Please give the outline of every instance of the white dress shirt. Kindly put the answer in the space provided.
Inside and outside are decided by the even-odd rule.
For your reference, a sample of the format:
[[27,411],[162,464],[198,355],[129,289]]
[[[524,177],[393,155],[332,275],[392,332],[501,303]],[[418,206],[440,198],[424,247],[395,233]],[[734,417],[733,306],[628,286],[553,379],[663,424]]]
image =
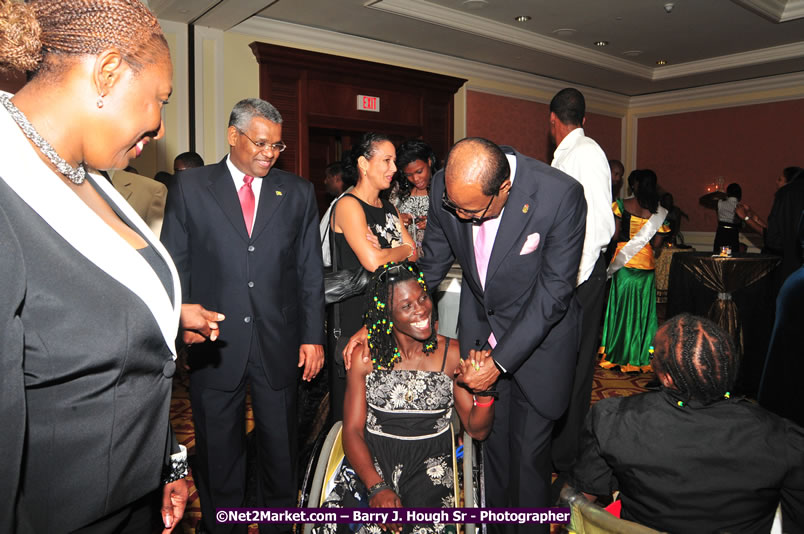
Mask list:
[[576,128],[569,133],[556,148],[551,165],[571,176],[583,185],[585,198],[587,203],[586,233],[578,275],[577,286],[588,279],[601,252],[605,251],[615,231],[615,223],[611,203],[611,172],[606,155],[595,141],[585,136],[583,128]]
[[[231,160],[231,155],[228,155],[226,162],[234,183],[236,191],[239,192],[240,188],[244,185],[244,179],[245,173],[244,173],[235,167]],[[253,224],[256,220],[261,188],[263,177],[257,177],[255,176],[251,186],[255,197],[254,214],[252,221],[252,227],[253,229]],[[247,230],[251,233],[251,228]]]

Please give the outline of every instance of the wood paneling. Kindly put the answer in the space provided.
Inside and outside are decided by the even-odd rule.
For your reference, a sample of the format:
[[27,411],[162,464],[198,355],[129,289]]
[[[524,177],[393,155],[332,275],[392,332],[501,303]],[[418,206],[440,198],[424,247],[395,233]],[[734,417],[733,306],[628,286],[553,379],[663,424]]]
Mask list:
[[[323,141],[316,138],[316,156],[310,153],[310,129],[330,130],[333,136],[340,132],[376,131],[400,138],[420,137],[431,145],[435,152],[443,157],[453,142],[453,96],[466,80],[416,70],[262,43],[254,42],[250,46],[260,66],[260,97],[274,104],[283,116],[283,138],[288,147],[278,164],[282,168],[318,182],[323,179],[323,170],[311,166],[312,158],[316,167],[320,166]],[[357,94],[380,97],[380,112],[357,110]]]

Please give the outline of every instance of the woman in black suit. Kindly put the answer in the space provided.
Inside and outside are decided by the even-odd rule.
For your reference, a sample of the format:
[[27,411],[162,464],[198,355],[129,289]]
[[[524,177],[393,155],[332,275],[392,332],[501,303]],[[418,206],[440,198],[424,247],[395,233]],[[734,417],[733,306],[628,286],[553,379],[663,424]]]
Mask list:
[[186,453],[176,444],[168,420],[178,321],[198,331],[185,334],[188,341],[216,337],[219,315],[197,306],[181,309],[177,274],[170,257],[142,220],[105,179],[90,169],[125,168],[147,143],[162,136],[161,108],[171,93],[172,69],[167,45],[156,19],[138,0],[39,0],[27,3],[0,3],[0,68],[25,72],[29,82],[14,95],[0,94],[0,294],[0,451],[0,532],[145,532],[157,527],[171,532],[182,516],[188,495]]

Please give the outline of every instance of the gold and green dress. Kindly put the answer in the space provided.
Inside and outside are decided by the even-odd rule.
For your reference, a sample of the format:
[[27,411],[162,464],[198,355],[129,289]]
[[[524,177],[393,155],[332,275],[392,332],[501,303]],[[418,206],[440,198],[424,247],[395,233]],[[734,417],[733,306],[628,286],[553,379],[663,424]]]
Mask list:
[[[621,268],[614,273],[611,283],[600,350],[602,357],[600,366],[607,369],[619,366],[620,370],[624,372],[650,371],[650,348],[653,337],[657,329],[656,296],[654,277],[654,256],[653,249],[649,242]],[[611,205],[615,215],[620,219],[620,229],[617,246],[612,262],[629,240],[633,238],[648,221],[625,210],[621,198]],[[658,233],[670,233],[670,228],[666,221],[658,228]]]

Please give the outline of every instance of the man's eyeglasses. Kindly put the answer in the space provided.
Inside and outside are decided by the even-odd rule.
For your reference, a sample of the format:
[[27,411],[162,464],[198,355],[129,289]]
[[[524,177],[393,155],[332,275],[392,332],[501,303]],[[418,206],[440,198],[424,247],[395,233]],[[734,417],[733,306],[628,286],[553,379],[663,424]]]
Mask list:
[[287,145],[282,141],[275,143],[269,143],[262,141],[255,141],[248,136],[244,131],[238,129],[238,132],[244,136],[261,151],[269,150],[278,152],[282,152],[286,149]]
[[489,201],[485,208],[481,210],[468,210],[460,207],[456,204],[447,196],[447,192],[445,187],[442,197],[442,204],[445,208],[458,214],[462,214],[468,218],[473,222],[482,221],[485,217],[495,197],[498,195],[499,191],[490,197]]

